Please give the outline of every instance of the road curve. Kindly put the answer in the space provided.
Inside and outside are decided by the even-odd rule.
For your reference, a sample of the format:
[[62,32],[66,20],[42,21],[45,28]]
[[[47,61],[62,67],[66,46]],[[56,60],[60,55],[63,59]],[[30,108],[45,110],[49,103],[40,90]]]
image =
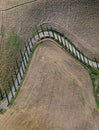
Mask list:
[[74,59],[67,53],[66,53],[60,48],[55,44],[49,41],[46,41],[41,44],[38,47],[34,53],[29,68],[22,86],[13,106],[5,112],[5,114],[0,116],[0,129],[3,130],[58,130],[98,130],[99,128],[99,115],[95,113],[94,109],[95,107],[95,101],[93,96],[91,80],[90,81],[89,75],[85,69]]
[[[51,28],[52,29],[45,28],[47,29],[43,29],[42,26],[40,31],[36,30],[36,34],[34,36],[30,41],[26,47],[26,48],[23,59],[22,63],[19,70],[20,70],[17,75],[16,77],[15,84],[12,88],[12,90],[9,94],[7,99],[6,97],[6,101],[5,99],[4,102],[0,105],[0,109],[3,109],[7,107],[8,104],[9,106],[9,103],[13,97],[14,94],[15,96],[16,91],[15,93],[15,87],[16,85],[16,89],[20,86],[18,85],[21,81],[21,76],[22,77],[23,77],[25,69],[26,64],[27,66],[27,62],[25,62],[29,60],[29,57],[34,44],[38,43],[38,41],[41,41],[43,39],[52,39],[58,43],[63,47],[66,49],[68,49],[71,54],[73,54],[73,56],[77,58],[80,62],[90,67],[96,68],[99,69],[99,63],[96,61],[94,61],[85,56],[82,52],[81,52],[72,44],[69,41],[64,35],[57,31]],[[21,74],[21,75],[20,77],[20,72]],[[13,91],[13,95],[12,94]],[[25,63],[25,66],[24,65]]]
[[37,34],[39,34],[35,36],[32,40],[33,45],[35,42],[36,44],[35,40],[38,41],[45,38],[50,38],[55,40],[61,44],[62,45],[69,50],[70,50],[70,52],[74,54],[75,58],[76,57],[83,63],[90,66],[90,67],[99,68],[99,62],[95,61],[94,61],[86,56],[80,51],[72,44],[71,43],[65,36],[56,30],[55,31],[52,27],[51,29],[46,28],[45,31],[42,27],[41,29],[43,29],[39,32],[38,30]]

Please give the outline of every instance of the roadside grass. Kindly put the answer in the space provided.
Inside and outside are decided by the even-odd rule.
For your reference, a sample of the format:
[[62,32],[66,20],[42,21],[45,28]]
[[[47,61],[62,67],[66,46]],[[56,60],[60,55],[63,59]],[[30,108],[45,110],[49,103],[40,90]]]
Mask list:
[[0,109],[0,114],[3,114],[7,111],[5,109]]
[[[93,69],[91,72],[89,70],[89,74],[92,82],[93,88],[93,92],[95,99],[98,110],[99,108],[99,73],[95,74],[97,73],[93,73]],[[97,83],[96,85],[96,81],[98,81]]]
[[0,35],[2,39],[4,37],[4,33],[5,29],[4,30],[4,25],[2,23],[0,30]]
[[5,45],[5,49],[2,55],[2,57],[0,63],[0,83],[3,89],[6,88],[7,88],[8,84],[8,81],[11,81],[11,74],[12,76],[14,72],[13,71],[13,66],[15,66],[15,62],[16,56],[20,55],[19,54],[20,46],[20,39],[18,35],[13,33],[11,34],[10,35],[6,44]]

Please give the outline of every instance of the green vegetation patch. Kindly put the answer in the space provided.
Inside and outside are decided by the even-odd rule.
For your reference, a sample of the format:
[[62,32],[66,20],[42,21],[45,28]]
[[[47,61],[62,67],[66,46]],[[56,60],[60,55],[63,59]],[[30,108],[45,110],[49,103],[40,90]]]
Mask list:
[[89,72],[93,86],[93,91],[96,102],[97,107],[99,110],[99,71],[96,75],[96,73],[93,73],[93,70],[90,74]]
[[14,73],[13,68],[13,66],[16,66],[15,59],[16,61],[16,57],[18,57],[20,48],[21,47],[20,44],[20,39],[18,35],[13,33],[8,37],[7,43],[5,45],[5,49],[2,55],[2,57],[0,63],[0,83],[2,87],[3,88],[7,88],[8,84],[8,81],[11,81],[11,75],[15,74]]
[[17,34],[11,34],[6,45],[6,49],[8,52],[8,53],[7,57],[9,62],[11,62],[15,57],[18,51],[19,54],[20,44],[20,40],[18,39],[20,39]]
[[3,39],[4,35],[4,25],[1,25],[0,31],[0,35]]

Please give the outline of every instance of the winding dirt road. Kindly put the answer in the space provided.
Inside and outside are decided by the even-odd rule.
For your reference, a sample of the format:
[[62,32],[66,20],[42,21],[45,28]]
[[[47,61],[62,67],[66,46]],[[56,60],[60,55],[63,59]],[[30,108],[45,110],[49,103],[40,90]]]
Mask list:
[[88,74],[86,71],[78,62],[56,45],[49,41],[46,41],[40,45],[39,46],[36,50],[31,61],[31,63],[20,91],[13,106],[11,106],[10,110],[8,107],[8,109],[4,115],[0,115],[0,130],[99,130],[99,114],[95,109],[95,103],[93,94],[92,89],[92,85]]

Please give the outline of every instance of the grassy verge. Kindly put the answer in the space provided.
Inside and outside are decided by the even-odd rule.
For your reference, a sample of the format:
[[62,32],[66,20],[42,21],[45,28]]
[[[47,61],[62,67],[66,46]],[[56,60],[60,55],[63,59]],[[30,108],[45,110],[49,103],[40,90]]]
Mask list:
[[6,110],[4,109],[0,109],[0,114],[4,114]]
[[0,83],[2,87],[3,88],[7,88],[8,84],[8,81],[11,81],[11,74],[12,76],[14,72],[13,71],[13,66],[17,65],[16,64],[15,62],[16,56],[20,55],[19,54],[20,46],[20,40],[19,36],[13,33],[11,34],[10,35],[6,44],[5,45],[5,49],[2,55],[0,62]]
[[4,27],[5,26],[1,25],[0,31],[0,35],[3,39],[4,35]]
[[93,73],[93,71],[90,72],[89,70],[89,74],[92,82],[93,88],[93,92],[95,99],[98,110],[99,108],[99,73],[95,74],[97,73]]

